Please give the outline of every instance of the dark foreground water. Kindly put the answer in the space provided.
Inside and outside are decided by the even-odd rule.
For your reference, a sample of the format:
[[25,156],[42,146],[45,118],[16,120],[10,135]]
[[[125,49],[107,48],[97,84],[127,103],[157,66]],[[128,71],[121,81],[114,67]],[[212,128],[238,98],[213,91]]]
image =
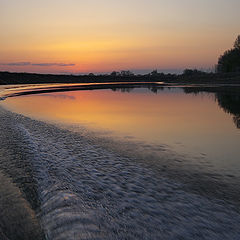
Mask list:
[[[147,135],[139,135],[123,138],[123,133],[125,129],[116,134],[112,126],[112,132],[106,134],[90,131],[86,126],[82,127],[75,121],[70,125],[62,120],[61,123],[41,121],[8,111],[0,106],[0,182],[0,239],[160,239],[240,239],[240,220],[239,201],[240,197],[239,176],[239,142],[235,142],[239,137],[237,116],[239,107],[235,101],[239,101],[238,92],[229,91],[221,99],[222,109],[218,107],[218,102],[208,94],[204,98],[214,103],[218,110],[225,118],[219,120],[223,129],[229,126],[230,135],[223,135],[232,142],[231,147],[226,140],[226,150],[220,148],[216,150],[215,160],[211,148],[200,146],[201,151],[197,152],[187,141],[183,135],[182,139],[185,147],[179,148],[172,144],[166,144],[162,139],[157,141],[143,141],[141,137]],[[229,154],[229,165],[225,161],[224,152],[232,152],[228,149],[235,149],[233,154]],[[178,96],[180,91],[173,90],[171,98]],[[69,95],[74,96],[73,92],[60,99],[70,99]],[[213,132],[223,132],[217,123],[217,130]],[[223,112],[223,105],[231,115]],[[188,145],[190,150],[183,154]],[[19,112],[23,112],[27,110],[18,108]],[[184,114],[188,114],[183,104]],[[181,99],[177,97],[175,104]],[[179,128],[183,126],[179,120]],[[208,125],[202,120],[203,126]],[[142,93],[142,88],[136,91]],[[219,95],[224,93],[214,92]],[[94,125],[94,130],[99,126]],[[206,130],[205,136],[209,136]]]

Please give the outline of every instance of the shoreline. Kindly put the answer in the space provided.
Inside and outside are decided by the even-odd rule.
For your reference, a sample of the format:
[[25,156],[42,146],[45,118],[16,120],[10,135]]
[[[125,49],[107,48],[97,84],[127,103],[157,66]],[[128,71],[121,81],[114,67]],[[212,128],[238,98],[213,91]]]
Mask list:
[[240,84],[229,84],[225,83],[211,84],[201,83],[197,84],[189,83],[178,83],[152,82],[122,82],[114,83],[57,83],[35,84],[37,85],[28,84],[10,85],[6,88],[3,87],[3,94],[0,90],[0,101],[3,101],[9,97],[14,97],[27,95],[47,93],[62,92],[86,90],[98,90],[113,89],[111,90],[120,89],[148,88],[155,92],[164,87],[174,88],[177,87],[184,89],[192,89],[197,91],[214,92],[225,90],[223,91],[228,91],[228,90],[236,92],[240,91]]
[[173,74],[168,74],[158,73],[154,75],[149,74],[143,75],[116,76],[110,75],[68,75],[46,74],[28,73],[6,72],[0,71],[0,85],[15,84],[33,84],[56,83],[106,83],[113,82],[117,83],[122,82],[161,82],[179,84],[240,84],[240,72],[232,73],[209,73],[203,72],[192,74],[183,74],[179,75]]

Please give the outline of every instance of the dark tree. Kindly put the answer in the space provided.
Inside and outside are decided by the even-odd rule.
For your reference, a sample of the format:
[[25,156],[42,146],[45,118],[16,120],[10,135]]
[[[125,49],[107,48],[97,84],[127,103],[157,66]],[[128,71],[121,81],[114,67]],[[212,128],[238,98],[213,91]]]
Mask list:
[[153,70],[150,74],[152,76],[157,76],[159,74],[157,70]]
[[188,76],[193,76],[207,74],[205,72],[195,69],[186,69],[183,71],[183,75]]
[[234,46],[235,49],[239,49],[240,51],[240,34],[235,41]]
[[120,73],[116,71],[113,71],[110,75],[110,76],[115,77],[120,75]]
[[217,71],[221,73],[232,72],[240,72],[240,35],[239,35],[236,40],[234,44],[234,48],[226,51],[225,50],[224,54],[219,57],[217,67]]
[[132,71],[126,70],[122,70],[120,74],[122,74],[120,75],[124,77],[129,76],[134,76],[134,73],[130,72]]

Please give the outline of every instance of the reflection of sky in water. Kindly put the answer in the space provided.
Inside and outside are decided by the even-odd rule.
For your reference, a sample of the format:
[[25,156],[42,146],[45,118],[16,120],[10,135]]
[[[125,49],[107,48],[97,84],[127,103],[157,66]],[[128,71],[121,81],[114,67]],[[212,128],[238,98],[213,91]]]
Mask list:
[[[177,152],[197,156],[201,156],[207,159],[215,166],[220,168],[239,169],[240,145],[240,133],[233,122],[232,115],[226,114],[226,105],[232,103],[225,101],[229,100],[229,96],[220,98],[215,102],[215,93],[185,94],[183,89],[177,88],[166,88],[160,90],[156,93],[143,88],[136,89],[120,89],[108,90],[80,91],[60,93],[50,93],[39,95],[32,95],[14,98],[10,98],[2,104],[15,111],[32,117],[69,124],[83,124],[94,130],[101,130],[107,132],[111,132],[110,135],[121,137],[133,140],[140,140],[152,145],[164,144],[168,145]],[[221,101],[225,106],[219,107],[218,102],[221,106]],[[229,113],[234,114],[230,110]]]
[[65,94],[45,94],[47,93],[41,95],[45,97],[55,98],[66,99],[75,100],[75,97],[73,96],[69,96]]

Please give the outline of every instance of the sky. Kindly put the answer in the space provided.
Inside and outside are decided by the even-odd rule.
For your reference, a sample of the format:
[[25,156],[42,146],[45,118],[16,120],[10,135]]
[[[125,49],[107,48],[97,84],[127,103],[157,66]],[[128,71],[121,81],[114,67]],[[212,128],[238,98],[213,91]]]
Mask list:
[[172,72],[187,68],[208,69],[213,69],[219,56],[226,50],[232,47],[233,43],[240,31],[240,0],[126,0],[4,0],[0,0],[0,71],[51,73],[71,73],[76,74],[93,72],[95,73],[125,70],[144,73],[155,69]]

